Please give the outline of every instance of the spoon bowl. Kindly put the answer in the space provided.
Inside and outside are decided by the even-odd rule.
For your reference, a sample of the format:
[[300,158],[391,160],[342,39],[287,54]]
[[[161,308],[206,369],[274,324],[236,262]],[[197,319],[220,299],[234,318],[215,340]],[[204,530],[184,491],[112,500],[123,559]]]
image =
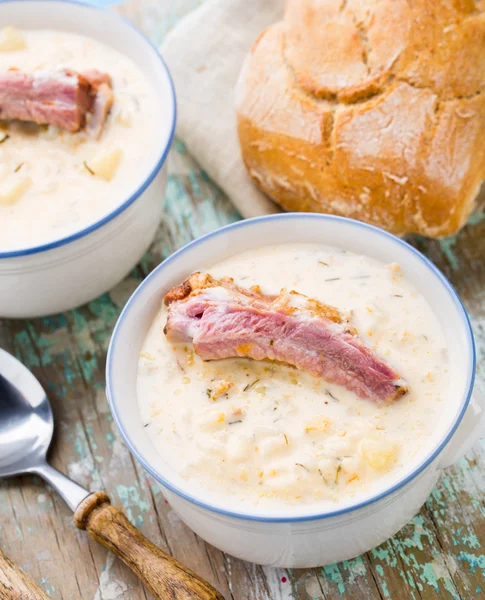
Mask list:
[[5,351],[0,349],[0,477],[7,477],[26,472],[45,461],[47,452],[52,439],[54,428],[53,414],[45,391],[33,374],[16,359]]
[[36,473],[49,482],[73,511],[91,493],[49,465],[47,461],[47,454],[54,431],[54,422],[53,415],[47,395],[41,385],[32,373],[19,361],[7,352],[0,348],[0,477],[9,477],[26,473]]

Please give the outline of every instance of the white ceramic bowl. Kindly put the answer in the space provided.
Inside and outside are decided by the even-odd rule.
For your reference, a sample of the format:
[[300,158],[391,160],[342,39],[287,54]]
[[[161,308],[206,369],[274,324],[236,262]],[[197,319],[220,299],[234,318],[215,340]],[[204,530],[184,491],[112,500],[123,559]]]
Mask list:
[[[417,513],[437,481],[441,471],[462,456],[484,431],[484,400],[474,391],[475,353],[472,331],[464,308],[452,287],[434,265],[407,243],[381,230],[359,222],[333,216],[309,214],[284,214],[243,221],[216,231],[182,248],[154,270],[132,295],[118,321],[109,348],[107,367],[107,393],[114,419],[132,453],[155,479],[159,481],[171,506],[195,532],[215,546],[237,557],[263,564],[288,567],[313,567],[352,558],[382,543],[400,529]],[[214,493],[194,492],[190,484],[174,472],[157,452],[145,432],[139,415],[136,396],[136,377],[138,357],[143,341],[166,292],[194,271],[242,251],[271,244],[303,242],[324,243],[375,258],[400,264],[405,275],[423,295],[433,308],[446,335],[451,365],[449,391],[443,419],[430,440],[429,452],[419,463],[411,464],[392,487],[322,514],[307,506],[275,511],[253,509],[243,512],[234,510]]]
[[140,180],[138,189],[129,196],[120,198],[117,208],[94,223],[68,236],[40,246],[0,253],[0,317],[24,318],[56,313],[83,304],[111,288],[127,274],[141,258],[153,239],[162,215],[166,174],[165,161],[174,134],[176,111],[174,88],[168,71],[158,52],[142,34],[114,13],[81,3],[62,0],[8,0],[0,2],[0,23],[18,27],[35,29],[44,28],[57,29],[85,35],[110,46],[130,57],[145,74],[160,99],[160,108],[164,110],[163,127],[159,133],[159,149],[148,176]]

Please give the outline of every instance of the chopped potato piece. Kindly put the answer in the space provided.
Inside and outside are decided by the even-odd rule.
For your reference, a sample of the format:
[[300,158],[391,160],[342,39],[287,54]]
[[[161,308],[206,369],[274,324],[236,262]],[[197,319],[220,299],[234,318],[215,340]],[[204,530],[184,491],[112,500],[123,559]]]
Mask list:
[[202,434],[197,437],[196,443],[197,447],[205,454],[216,457],[222,455],[224,451],[224,448],[221,442],[212,435],[208,434]]
[[117,123],[125,127],[130,127],[132,123],[132,113],[125,109],[120,109],[116,115],[115,119],[116,123]]
[[362,470],[362,459],[356,456],[344,456],[341,461],[342,469],[346,475],[350,475],[351,476],[358,473]]
[[226,416],[225,412],[219,411],[210,410],[201,414],[197,417],[197,421],[196,425],[200,431],[212,432],[220,429],[222,425],[226,423]]
[[323,416],[319,416],[312,419],[305,427],[305,433],[323,433],[328,431],[332,423],[331,419]]
[[233,385],[233,383],[229,381],[224,379],[220,379],[213,382],[211,390],[211,400],[215,400],[222,395],[227,393]]
[[14,175],[9,177],[0,184],[0,205],[7,205],[14,204],[31,185],[32,181],[30,177],[19,175]]
[[337,458],[329,457],[322,457],[318,462],[318,471],[321,477],[328,483],[335,483],[338,479],[339,471],[341,468],[340,462]]
[[260,451],[263,456],[269,456],[282,453],[286,451],[288,445],[288,441],[287,437],[283,434],[279,434],[275,436],[271,435],[266,437],[260,441],[259,446]]
[[242,436],[234,435],[229,438],[226,445],[226,450],[228,458],[236,462],[239,462],[247,459],[249,455],[250,449],[249,445],[246,439]]
[[382,439],[378,440],[369,438],[364,438],[360,443],[359,448],[359,452],[366,463],[372,468],[379,471],[387,469],[396,461],[398,453],[398,445],[388,440]]
[[112,179],[118,168],[122,155],[121,149],[117,148],[116,149],[105,151],[97,155],[87,164],[89,168],[94,174],[96,176],[108,181]]
[[388,266],[388,267],[391,271],[395,273],[399,273],[401,270],[401,268],[399,264],[395,263],[390,263]]
[[21,50],[26,48],[26,43],[24,37],[20,31],[13,27],[5,27],[0,30],[0,51],[7,52]]

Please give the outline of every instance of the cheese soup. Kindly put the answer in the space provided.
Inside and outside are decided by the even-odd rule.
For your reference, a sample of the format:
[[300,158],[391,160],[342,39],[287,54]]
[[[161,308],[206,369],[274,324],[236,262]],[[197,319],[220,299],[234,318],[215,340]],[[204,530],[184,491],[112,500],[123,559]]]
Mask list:
[[83,129],[75,134],[57,127],[13,120],[0,121],[0,252],[36,246],[76,232],[104,217],[135,192],[154,167],[159,148],[160,114],[163,110],[150,83],[132,60],[110,47],[87,37],[66,32],[49,30],[17,30],[7,27],[0,31],[0,75],[23,73],[35,78],[33,89],[41,82],[64,73],[101,71],[111,77],[113,104],[98,140]]
[[428,303],[404,277],[398,264],[385,264],[367,257],[320,245],[295,244],[250,250],[207,268],[214,278],[230,276],[241,289],[259,285],[263,294],[278,295],[283,287],[337,308],[349,321],[367,347],[399,372],[407,386],[407,393],[386,404],[362,398],[350,390],[283,363],[239,357],[203,362],[189,342],[170,343],[163,331],[167,321],[167,308],[163,306],[154,320],[139,357],[137,387],[140,415],[147,434],[166,463],[196,488],[214,492],[231,507],[265,506],[278,507],[309,504],[329,507],[361,497],[386,486],[426,450],[427,440],[442,414],[448,379],[448,356],[444,334]]

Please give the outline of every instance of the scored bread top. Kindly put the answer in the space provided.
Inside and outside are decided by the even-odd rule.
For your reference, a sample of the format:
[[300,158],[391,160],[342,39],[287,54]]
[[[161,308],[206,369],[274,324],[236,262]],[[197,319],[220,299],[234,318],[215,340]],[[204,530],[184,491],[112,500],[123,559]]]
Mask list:
[[454,234],[465,222],[485,175],[485,1],[459,0],[336,0],[287,0],[284,20],[265,30],[255,43],[241,73],[237,91],[238,127],[243,157],[250,174],[265,192],[287,209],[337,213],[367,221],[399,234],[413,232],[431,236]]

